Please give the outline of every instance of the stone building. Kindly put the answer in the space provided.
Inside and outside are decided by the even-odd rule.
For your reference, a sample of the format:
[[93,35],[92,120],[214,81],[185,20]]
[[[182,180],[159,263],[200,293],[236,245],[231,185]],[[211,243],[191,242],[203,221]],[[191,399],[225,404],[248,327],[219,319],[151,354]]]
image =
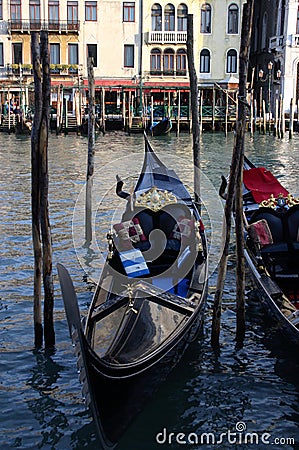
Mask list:
[[299,97],[298,72],[299,54],[299,5],[298,0],[261,0],[255,3],[253,30],[250,61],[250,72],[258,106],[263,98],[265,102],[267,111],[274,115],[276,99],[283,98],[283,108],[285,112],[289,112],[291,99],[297,104]]
[[85,92],[87,88],[87,56],[93,56],[97,100],[100,101],[100,92],[104,87],[106,104],[121,108],[122,102],[128,102],[130,94],[137,104],[148,104],[153,98],[156,103],[176,104],[179,93],[182,103],[189,101],[189,83],[186,50],[187,24],[187,14],[193,14],[194,30],[194,55],[199,87],[202,92],[203,104],[214,106],[223,104],[223,96],[227,89],[235,92],[238,86],[238,56],[239,52],[242,6],[245,0],[171,0],[150,1],[146,0],[127,1],[111,0],[0,0],[0,86],[2,94],[1,103],[13,96],[26,109],[31,103],[32,82],[30,44],[30,32],[46,29],[49,33],[50,57],[52,80],[52,105],[56,104],[59,94],[58,86],[62,91],[69,113],[75,110],[74,100],[76,89]]

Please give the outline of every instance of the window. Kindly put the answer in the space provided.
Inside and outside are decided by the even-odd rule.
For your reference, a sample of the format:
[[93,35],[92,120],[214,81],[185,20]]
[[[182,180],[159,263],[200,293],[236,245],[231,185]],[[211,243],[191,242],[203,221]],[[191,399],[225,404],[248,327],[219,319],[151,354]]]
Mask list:
[[211,6],[208,4],[204,4],[201,8],[201,33],[211,33]]
[[59,28],[59,1],[57,0],[49,0],[48,6],[49,22],[49,29],[52,30],[58,30]]
[[123,5],[123,22],[135,22],[135,2],[124,2]]
[[68,44],[68,60],[69,64],[76,65],[78,65],[78,44],[76,43],[72,43],[74,44]]
[[227,58],[226,71],[228,73],[237,73],[237,51],[233,49],[230,49],[227,54]]
[[134,45],[124,45],[124,67],[134,67]]
[[97,21],[97,2],[95,1],[86,1],[85,4],[85,20],[88,21]]
[[30,29],[39,29],[40,27],[40,17],[41,19],[40,12],[40,0],[30,0],[29,3],[29,11],[30,25]]
[[187,19],[188,9],[186,5],[184,4],[180,4],[177,9],[177,30],[180,31],[187,31]]
[[238,34],[238,17],[239,9],[237,5],[235,4],[231,4],[228,9],[228,34]]
[[0,43],[0,66],[3,67],[4,65],[4,58],[3,47],[3,43]]
[[266,12],[265,11],[263,18],[262,30],[261,43],[261,48],[262,50],[266,48],[267,35],[267,31],[268,17]]
[[[285,12],[285,4],[286,0],[280,0],[279,3],[278,9],[277,26],[277,36],[280,36],[284,34],[284,30]],[[298,10],[297,17],[297,27],[296,34],[299,34],[299,29],[298,22],[299,16],[299,12]]]
[[3,18],[3,0],[0,0],[0,20],[4,19]]
[[21,20],[21,0],[11,0],[10,6],[11,10],[11,21],[16,22],[20,22]]
[[200,54],[200,73],[210,73],[210,51],[206,49],[203,49]]
[[167,49],[164,51],[163,58],[163,74],[166,75],[174,75],[174,51],[171,49]]
[[173,5],[171,4],[167,4],[164,10],[164,25],[165,31],[174,31],[175,29],[175,9]]
[[55,44],[50,44],[50,64],[60,64],[60,44],[58,43],[53,43]]
[[15,64],[22,64],[22,43],[13,43],[12,46],[12,63]]
[[68,1],[67,4],[67,17],[68,25],[77,24],[78,22],[78,1]]
[[176,60],[176,74],[179,75],[186,75],[187,71],[187,57],[186,50],[184,49],[180,49],[177,51]]
[[152,26],[152,31],[162,31],[162,9],[160,5],[158,4],[154,4],[151,10]]
[[151,52],[150,59],[150,73],[153,75],[161,75],[162,71],[161,70],[161,50],[157,49],[153,49]]
[[96,67],[97,67],[97,44],[87,44],[87,57],[92,57],[93,59],[93,66]]

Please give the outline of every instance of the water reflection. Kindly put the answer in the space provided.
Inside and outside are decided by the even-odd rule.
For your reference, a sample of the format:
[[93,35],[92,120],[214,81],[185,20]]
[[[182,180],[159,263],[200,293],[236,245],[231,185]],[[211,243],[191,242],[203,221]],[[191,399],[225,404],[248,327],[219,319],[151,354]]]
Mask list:
[[[54,354],[33,353],[32,294],[33,265],[31,235],[30,198],[30,140],[0,133],[0,198],[1,204],[0,239],[1,269],[0,290],[1,412],[0,425],[1,449],[20,448],[91,449],[98,448],[94,427],[82,401],[76,366],[69,337],[55,266],[57,262],[62,262],[68,267],[74,280],[82,313],[86,313],[92,295],[82,279],[84,274],[77,259],[73,244],[73,229],[82,227],[81,218],[77,223],[73,221],[74,208],[85,182],[87,153],[87,139],[74,136],[49,136],[50,205],[53,245],[55,294],[55,325],[57,348]],[[215,356],[210,347],[211,309],[216,278],[214,273],[210,280],[209,300],[203,338],[192,344],[179,366],[131,427],[119,445],[120,450],[162,448],[155,441],[155,436],[165,426],[170,432],[204,432],[234,429],[237,420],[243,420],[251,431],[269,431],[274,436],[298,436],[298,358],[267,320],[258,303],[249,298],[247,302],[245,347],[242,352],[235,352],[235,299],[234,257],[229,259],[228,276],[223,299],[223,311],[220,354]],[[129,165],[134,162],[138,174],[142,158],[143,141],[141,135],[127,136],[122,133],[107,133],[96,141],[95,167],[103,200],[95,215],[98,247],[106,246],[103,239],[118,206],[114,191],[115,175],[126,176],[128,185],[135,179]],[[264,165],[282,176],[281,181],[291,192],[299,194],[298,177],[299,139],[297,134],[291,141],[255,134],[253,141],[247,137],[246,152],[253,162]],[[219,209],[214,203],[222,175],[227,175],[233,144],[233,135],[203,134],[201,141],[201,154],[202,170],[209,180],[207,210]],[[183,133],[180,137],[153,138],[152,143],[159,156],[175,169],[180,177],[192,188],[192,136]],[[92,272],[94,264],[99,264],[101,256],[95,247],[83,248],[84,234],[78,239],[84,265]],[[211,256],[217,260],[219,250],[215,246]],[[222,213],[215,220],[221,228]],[[126,161],[122,165],[113,161]],[[174,444],[171,448],[182,448]]]
[[61,365],[57,364],[52,358],[53,353],[39,351],[34,353],[37,364],[30,369],[31,375],[27,383],[34,391],[38,393],[38,398],[27,400],[27,406],[39,424],[41,429],[42,440],[39,442],[38,447],[42,447],[48,445],[57,445],[63,435],[64,431],[68,426],[68,421],[64,412],[60,410],[60,402],[55,397],[55,391],[58,391],[57,383],[60,376],[60,371],[64,369]]

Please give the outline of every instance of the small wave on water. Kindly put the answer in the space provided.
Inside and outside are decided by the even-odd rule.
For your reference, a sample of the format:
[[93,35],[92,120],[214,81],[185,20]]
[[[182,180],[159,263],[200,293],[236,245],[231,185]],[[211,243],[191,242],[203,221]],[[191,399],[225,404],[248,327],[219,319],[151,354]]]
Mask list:
[[[0,134],[0,194],[1,198],[0,285],[0,363],[1,377],[0,386],[1,406],[0,421],[1,449],[99,449],[94,426],[82,400],[75,359],[69,336],[56,270],[57,261],[65,264],[73,277],[82,314],[86,314],[92,295],[92,285],[82,281],[85,274],[90,280],[100,265],[100,256],[96,249],[84,247],[82,220],[73,214],[85,182],[87,154],[87,139],[74,136],[49,136],[50,207],[54,262],[56,348],[51,352],[33,350],[33,266],[30,205],[30,139],[17,140],[15,136]],[[191,345],[178,366],[132,425],[119,444],[119,450],[152,450],[156,448],[229,449],[233,447],[262,449],[270,446],[261,442],[262,436],[279,449],[298,448],[299,398],[299,358],[267,320],[252,289],[247,285],[246,338],[244,349],[235,351],[235,292],[234,257],[230,257],[224,294],[220,353],[215,355],[210,346],[211,313],[217,273],[211,273],[208,304],[202,336]],[[119,132],[99,137],[96,143],[95,165],[104,200],[96,210],[96,228],[99,247],[104,246],[105,234],[118,205],[114,195],[115,171],[124,176],[130,175],[127,158],[142,162],[143,141],[141,136],[128,136]],[[298,191],[298,139],[295,135],[291,143],[259,135],[247,143],[248,153],[254,162],[264,164],[276,173],[280,173],[291,191]],[[202,170],[212,183],[205,207],[207,219],[218,189],[221,175],[227,175],[234,138],[216,134],[207,134],[202,137]],[[164,138],[152,138],[153,145],[161,159],[167,158],[179,167],[173,167],[188,185],[192,186],[192,141],[190,135],[172,136]],[[220,233],[222,212],[221,212],[214,220],[217,237],[211,251],[216,266],[221,245]],[[241,440],[246,430],[252,438],[260,439],[259,444],[245,445]],[[279,444],[273,444],[275,438],[295,438],[296,444],[281,440]],[[236,444],[228,441],[229,436],[240,440]],[[135,178],[129,176],[128,185]],[[188,438],[190,443],[181,443]],[[208,235],[212,232],[209,224]]]

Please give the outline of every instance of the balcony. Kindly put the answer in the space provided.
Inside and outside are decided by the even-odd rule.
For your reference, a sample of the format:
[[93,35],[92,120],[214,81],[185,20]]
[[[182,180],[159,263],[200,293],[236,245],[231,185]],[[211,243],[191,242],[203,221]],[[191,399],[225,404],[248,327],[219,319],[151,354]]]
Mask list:
[[[17,81],[25,77],[29,77],[33,75],[32,64],[7,64],[6,66],[0,67],[0,79],[5,78],[11,79],[13,81]],[[78,65],[74,64],[50,64],[50,73],[55,76],[58,75],[72,77],[78,77]]]
[[144,72],[144,75],[148,77],[158,77],[162,78],[166,77],[170,77],[174,78],[183,77],[185,78],[187,75],[187,69],[176,69],[178,70],[172,69],[163,69],[165,70],[159,69],[153,69],[148,72]]
[[186,44],[187,38],[187,31],[179,31],[181,32],[173,31],[153,31],[148,33],[148,43],[151,44]]
[[62,33],[73,33],[78,34],[80,29],[80,21],[50,21],[36,20],[32,21],[26,20],[28,21],[18,20],[12,20],[8,22],[8,30],[11,34],[12,32],[23,33],[29,33],[32,31],[39,31],[43,30],[47,31],[61,34]]
[[284,43],[284,36],[280,35],[282,36],[275,36],[270,38],[269,42],[269,46],[270,50],[281,51]]
[[292,35],[291,36],[291,47],[299,48],[299,34],[294,34]]

